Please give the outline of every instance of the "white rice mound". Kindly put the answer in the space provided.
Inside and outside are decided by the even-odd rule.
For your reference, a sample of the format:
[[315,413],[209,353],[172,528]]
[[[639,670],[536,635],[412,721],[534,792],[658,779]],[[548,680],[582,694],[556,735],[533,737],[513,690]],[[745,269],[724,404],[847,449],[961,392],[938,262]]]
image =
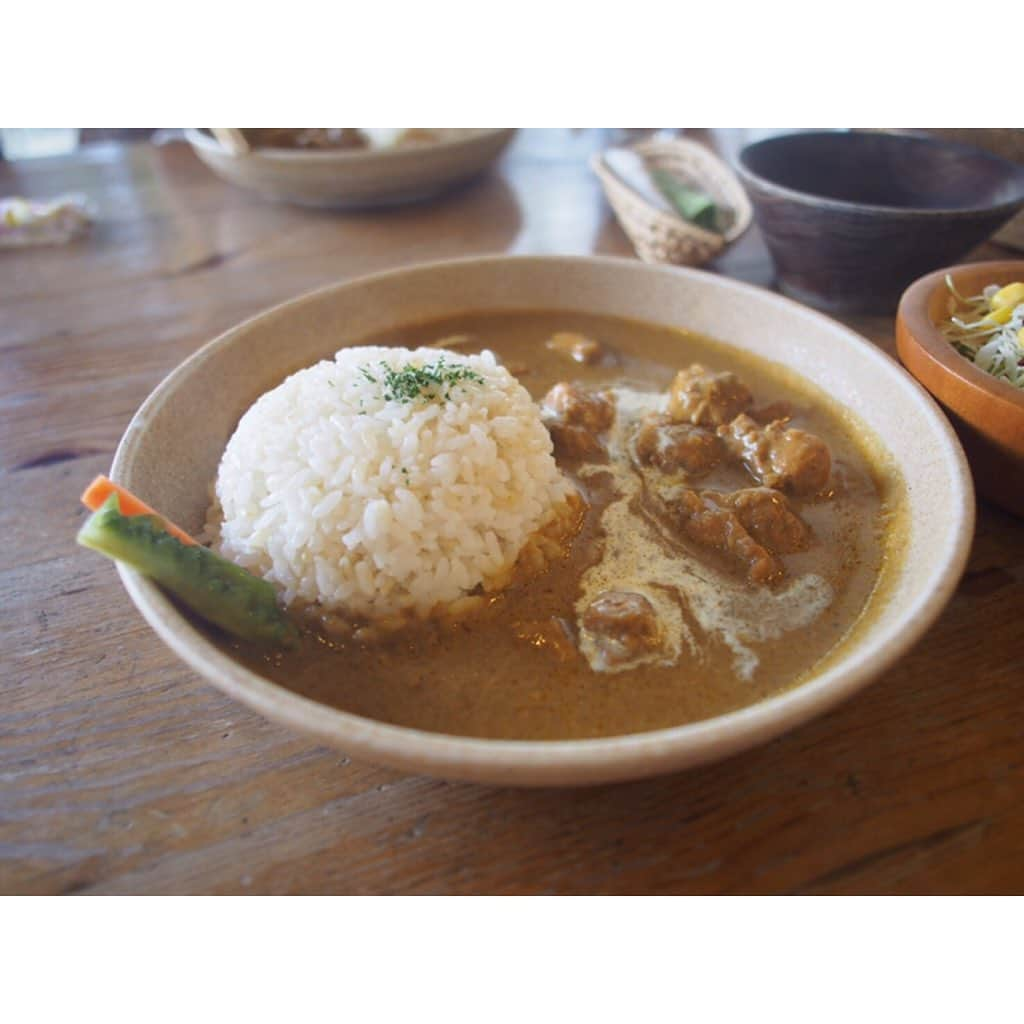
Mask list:
[[[567,508],[576,493],[555,465],[550,437],[529,394],[490,352],[468,355],[429,348],[354,347],[340,350],[334,359],[299,371],[260,398],[243,416],[219,465],[210,525],[215,547],[228,558],[277,585],[283,604],[368,619],[430,615],[491,581],[506,578],[529,538]],[[484,379],[452,385],[449,399],[385,400],[383,384],[368,381],[361,367],[381,381],[380,363],[396,368],[434,364],[443,356],[447,365],[464,365]]]

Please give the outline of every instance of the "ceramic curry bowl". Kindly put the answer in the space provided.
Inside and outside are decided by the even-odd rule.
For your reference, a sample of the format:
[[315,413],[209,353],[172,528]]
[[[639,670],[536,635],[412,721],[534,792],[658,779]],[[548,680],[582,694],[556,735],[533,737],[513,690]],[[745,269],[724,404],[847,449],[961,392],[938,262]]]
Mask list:
[[685,725],[583,739],[488,739],[401,726],[353,713],[298,692],[258,663],[240,660],[189,617],[154,583],[123,565],[118,570],[133,601],[161,638],[204,679],[267,718],[356,757],[414,772],[502,785],[584,785],[649,776],[719,759],[778,736],[847,699],[894,664],[926,631],[942,610],[962,572],[973,531],[973,492],[963,453],[948,423],[928,394],[876,347],[836,322],[773,293],[699,271],[646,265],[633,260],[550,257],[488,257],[415,266],[327,287],[255,316],[210,342],[173,371],[143,404],[121,440],[110,475],[193,535],[202,529],[217,466],[240,417],[259,396],[296,370],[330,356],[343,344],[444,317],[540,310],[641,320],[721,339],[740,355],[770,361],[783,374],[797,375],[844,407],[851,422],[874,439],[900,484],[900,514],[890,525],[893,545],[867,609],[840,643],[797,684],[744,707]]

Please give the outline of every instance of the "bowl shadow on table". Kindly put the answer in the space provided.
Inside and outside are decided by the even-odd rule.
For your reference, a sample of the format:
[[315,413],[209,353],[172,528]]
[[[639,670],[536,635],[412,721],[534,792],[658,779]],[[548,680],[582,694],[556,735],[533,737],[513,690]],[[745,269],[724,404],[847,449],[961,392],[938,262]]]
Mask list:
[[[1018,725],[1006,711],[1008,701],[1024,702],[1024,674],[1006,663],[1005,650],[955,632],[966,602],[983,602],[992,609],[995,629],[1013,574],[992,566],[983,550],[928,638],[875,685],[837,710],[767,745],[719,763],[666,778],[572,790],[514,790],[406,778],[401,785],[445,788],[420,837],[422,855],[437,843],[450,852],[452,837],[485,821],[484,831],[460,844],[454,860],[438,870],[437,891],[532,893],[717,893],[951,891],[943,873],[995,829],[996,815],[1014,814],[1023,769],[1011,759]],[[974,871],[971,891],[1005,891],[1013,863],[994,850],[990,875]],[[979,679],[1001,684],[977,687]]]

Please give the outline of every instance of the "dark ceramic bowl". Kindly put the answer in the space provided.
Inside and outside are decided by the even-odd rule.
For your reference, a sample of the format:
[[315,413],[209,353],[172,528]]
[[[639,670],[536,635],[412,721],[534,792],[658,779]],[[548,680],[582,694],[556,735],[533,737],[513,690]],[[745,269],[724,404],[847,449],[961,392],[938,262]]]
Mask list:
[[1024,169],[971,146],[919,137],[863,132],[815,132],[774,137],[747,146],[740,154],[738,171],[753,201],[756,218],[773,258],[779,287],[798,300],[832,311],[888,312],[894,309],[905,286],[924,273],[957,260],[1008,220],[1024,203]]

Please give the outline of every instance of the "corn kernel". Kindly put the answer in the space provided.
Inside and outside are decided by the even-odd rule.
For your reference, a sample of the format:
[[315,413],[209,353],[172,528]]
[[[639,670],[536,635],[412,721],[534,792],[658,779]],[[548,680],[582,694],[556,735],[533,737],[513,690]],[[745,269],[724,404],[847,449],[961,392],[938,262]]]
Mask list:
[[1010,320],[1013,314],[1014,307],[1010,306],[1005,306],[1000,308],[994,309],[985,315],[983,320],[989,323],[1004,325]]
[[1024,301],[1024,282],[1014,282],[1003,287],[991,297],[990,304],[992,310],[1000,310],[1006,308],[1012,309]]

